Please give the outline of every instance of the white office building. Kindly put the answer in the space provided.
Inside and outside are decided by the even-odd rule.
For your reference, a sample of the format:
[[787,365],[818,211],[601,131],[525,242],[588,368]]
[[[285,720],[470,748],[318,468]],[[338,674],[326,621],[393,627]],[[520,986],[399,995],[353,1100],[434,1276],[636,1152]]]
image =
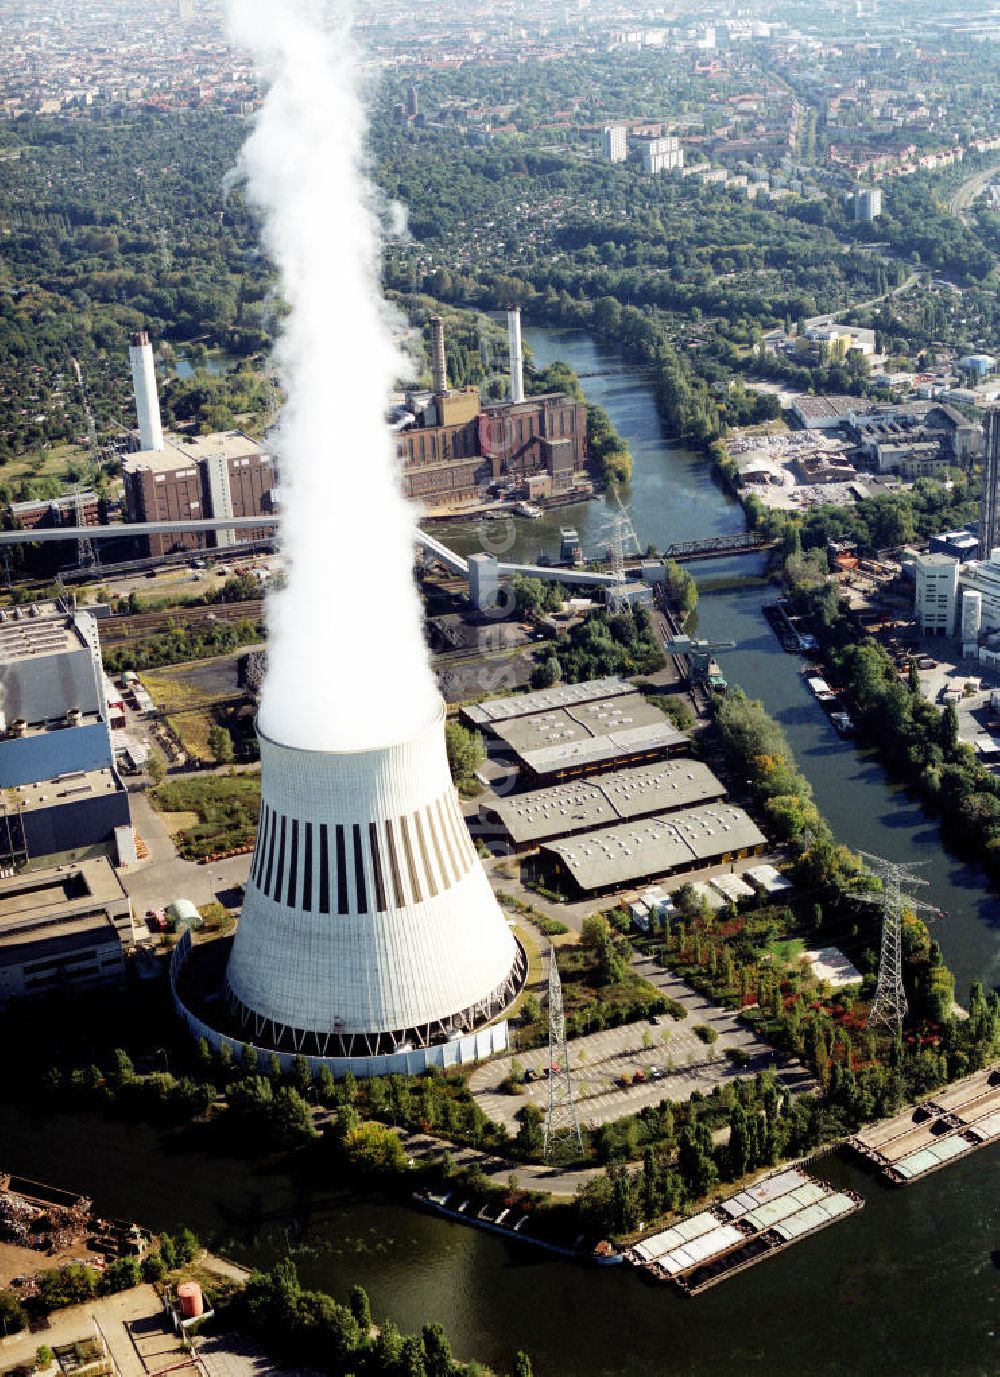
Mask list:
[[929,554],[915,557],[914,563],[916,582],[916,616],[920,633],[927,635],[953,635],[955,628],[959,565],[955,559],[941,554]]
[[973,594],[979,594],[979,626],[976,633],[983,636],[1000,631],[1000,550],[994,548],[988,560],[971,561],[961,566],[961,585],[964,603],[969,605]]

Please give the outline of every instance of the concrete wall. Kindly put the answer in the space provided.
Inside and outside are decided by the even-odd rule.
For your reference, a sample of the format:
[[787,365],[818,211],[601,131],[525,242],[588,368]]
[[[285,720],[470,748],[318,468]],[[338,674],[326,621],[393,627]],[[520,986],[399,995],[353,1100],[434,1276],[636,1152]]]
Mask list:
[[[343,1079],[349,1072],[357,1077],[385,1076],[391,1074],[418,1075],[432,1067],[446,1068],[472,1063],[508,1050],[508,1023],[505,1019],[460,1039],[411,1052],[374,1057],[343,1058],[306,1056],[314,1077],[323,1065],[329,1068],[334,1077]],[[217,1052],[222,1045],[227,1046],[238,1061],[244,1047],[254,1047],[253,1043],[221,1034],[203,1022],[185,1006],[178,992],[178,981],[193,949],[189,930],[183,936],[172,954],[170,968],[171,991],[175,1010],[195,1040],[202,1038]],[[295,1058],[293,1053],[277,1052],[277,1056],[283,1071],[289,1071]],[[259,1060],[266,1061],[272,1054],[269,1048],[255,1048]]]

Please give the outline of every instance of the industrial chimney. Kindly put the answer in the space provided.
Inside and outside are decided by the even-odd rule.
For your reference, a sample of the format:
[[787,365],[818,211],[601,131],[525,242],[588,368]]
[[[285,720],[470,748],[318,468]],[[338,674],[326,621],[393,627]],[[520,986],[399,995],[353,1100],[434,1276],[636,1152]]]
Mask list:
[[436,315],[431,318],[431,352],[433,391],[435,395],[444,395],[448,390],[443,319]]
[[141,451],[164,450],[164,445],[157,391],[152,347],[146,331],[131,333],[129,351],[137,413]]
[[515,307],[507,312],[508,325],[510,372],[510,398],[512,403],[524,402],[523,369],[521,334],[520,309]]
[[258,732],[262,767],[262,799],[256,847],[226,977],[229,1006],[244,1039],[274,1051],[337,1058],[378,1058],[430,1048],[476,1030],[500,1015],[516,996],[525,978],[525,957],[499,907],[467,829],[449,771],[444,738],[444,703],[435,719],[409,740],[352,752],[291,748]]

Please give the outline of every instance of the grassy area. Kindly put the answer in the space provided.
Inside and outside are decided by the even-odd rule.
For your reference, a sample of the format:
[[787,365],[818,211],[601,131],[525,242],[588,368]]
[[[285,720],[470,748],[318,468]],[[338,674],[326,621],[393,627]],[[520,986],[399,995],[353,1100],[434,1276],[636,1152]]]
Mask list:
[[260,774],[247,773],[205,776],[171,781],[160,786],[151,796],[157,807],[166,813],[177,812],[197,814],[199,822],[179,830],[175,839],[179,852],[184,858],[196,860],[215,853],[234,849],[251,844],[255,836],[260,804]]
[[[562,985],[567,1034],[573,1037],[644,1018],[652,1014],[667,1014],[674,1017],[681,1016],[683,1011],[651,984],[631,969],[626,969],[620,980],[603,983],[596,952],[568,939],[555,947]],[[518,1046],[522,1049],[543,1045],[547,1035],[547,1018],[540,1015],[538,1019],[521,1027],[518,1032]]]
[[795,937],[773,941],[768,948],[769,953],[776,959],[789,966],[794,966],[806,949],[806,944],[802,938]]
[[26,479],[56,479],[69,485],[68,471],[78,471],[89,463],[88,451],[84,446],[68,443],[59,443],[45,449],[36,448],[10,458],[2,469],[2,480],[11,484]]
[[192,679],[190,665],[143,671],[141,680],[169,725],[176,733],[189,757],[206,761],[213,758],[209,746],[209,733],[216,722],[216,710],[220,704],[230,702],[234,694],[230,691],[213,690]]

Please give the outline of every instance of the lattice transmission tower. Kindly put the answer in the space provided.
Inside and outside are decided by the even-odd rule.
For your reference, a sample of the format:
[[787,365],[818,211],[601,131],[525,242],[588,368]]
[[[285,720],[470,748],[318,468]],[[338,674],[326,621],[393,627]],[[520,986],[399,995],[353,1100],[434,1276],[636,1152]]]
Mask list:
[[926,911],[940,917],[940,910],[933,906],[914,899],[905,891],[913,887],[925,885],[929,882],[911,872],[926,862],[895,862],[861,850],[874,873],[883,880],[882,893],[855,896],[859,901],[881,907],[883,916],[879,970],[875,996],[867,1020],[867,1027],[883,1026],[893,1033],[899,1030],[908,1011],[902,973],[902,912],[904,907],[913,911]]
[[607,589],[607,607],[610,615],[627,614],[632,610],[625,590],[626,579],[625,558],[627,553],[641,553],[641,546],[629,511],[616,491],[617,510],[605,528],[609,531],[608,544],[608,553],[611,574],[614,581]]
[[548,1105],[544,1133],[544,1156],[547,1162],[582,1151],[582,1137],[574,1098],[564,1014],[561,982],[554,948],[550,943],[548,1001],[549,1018],[548,1057]]

